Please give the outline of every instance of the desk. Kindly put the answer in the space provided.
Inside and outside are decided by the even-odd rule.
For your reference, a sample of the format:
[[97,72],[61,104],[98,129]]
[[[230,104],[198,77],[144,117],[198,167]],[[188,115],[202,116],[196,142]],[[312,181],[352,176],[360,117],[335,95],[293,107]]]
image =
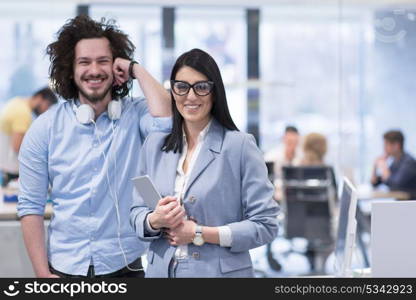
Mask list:
[[[0,203],[0,221],[15,220],[19,220],[19,219],[17,215],[17,211],[16,207],[17,203],[6,203],[2,201]],[[45,211],[45,219],[50,219],[52,215],[53,211],[52,206],[49,202],[46,206]]]
[[383,189],[373,189],[372,185],[364,184],[362,185],[358,185],[357,188],[358,200],[384,199],[388,198],[398,200],[410,200],[411,198],[409,193],[402,191],[391,191]]
[[[17,202],[5,202],[3,201],[3,197],[4,193],[12,193],[16,194],[19,192],[16,190],[5,190],[1,188],[0,189],[0,221],[13,220],[20,220],[18,219],[16,205],[17,207]],[[50,219],[51,215],[52,215],[53,211],[51,203],[47,203],[46,207],[45,208],[45,219]]]
[[357,185],[357,196],[358,200],[355,218],[357,222],[356,237],[357,246],[361,253],[363,258],[363,266],[366,268],[370,267],[370,261],[368,252],[371,233],[371,213],[372,203],[376,202],[398,200],[406,200],[410,199],[410,195],[408,193],[400,191],[391,191],[384,189],[375,189],[369,184]]
[[[0,188],[0,239],[1,243],[0,260],[0,277],[33,277],[34,275],[31,263],[28,257],[24,243],[20,223],[17,216],[16,203],[7,203],[3,202],[3,192]],[[46,207],[45,216],[46,219],[50,219],[52,212],[52,207],[49,203]],[[46,220],[45,222],[45,232],[50,221]]]
[[398,200],[410,200],[411,198],[409,193],[401,191],[392,191],[386,192],[374,190],[371,197],[372,199],[383,198],[392,198]]
[[392,191],[382,190],[378,189],[374,190],[371,185],[366,184],[364,185],[360,185],[357,187],[358,207],[361,213],[369,217],[371,213],[371,204],[375,201],[380,202],[378,201],[405,200],[410,200],[410,194],[406,192],[400,191]]
[[367,234],[371,235],[371,211],[372,203],[375,202],[397,200],[410,200],[410,194],[402,191],[392,191],[376,189],[374,190],[371,185],[366,184],[357,186],[357,192],[358,202],[356,214],[357,226],[357,242],[363,256],[365,268],[370,266],[369,256],[367,252],[367,246],[363,239],[362,235],[367,233]]

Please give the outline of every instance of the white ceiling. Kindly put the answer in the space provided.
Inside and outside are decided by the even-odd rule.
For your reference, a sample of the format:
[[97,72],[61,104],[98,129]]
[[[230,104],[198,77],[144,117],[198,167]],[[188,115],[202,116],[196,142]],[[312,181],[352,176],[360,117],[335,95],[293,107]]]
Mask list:
[[[256,7],[264,5],[319,5],[324,5],[335,6],[339,5],[346,6],[384,6],[388,5],[399,6],[407,6],[416,4],[416,0],[255,0],[257,1],[249,0],[177,0],[173,1],[169,0],[96,0],[60,0],[53,2],[62,3],[82,4],[97,3],[130,4],[137,4],[160,5],[169,6],[192,5],[215,5],[238,6]],[[37,0],[2,0],[1,2],[25,3],[30,2],[32,3],[37,2],[44,2]]]
[[196,7],[207,6],[211,7],[246,8],[258,8],[265,7],[267,11],[276,11],[281,14],[289,16],[294,13],[296,16],[307,15],[313,12],[314,15],[321,15],[326,13],[330,15],[336,15],[342,13],[344,18],[352,15],[370,13],[375,9],[383,7],[391,7],[394,9],[405,9],[411,7],[416,8],[416,0],[177,0],[173,1],[169,0],[58,0],[0,0],[0,14],[1,20],[12,18],[48,17],[53,18],[67,17],[69,15],[75,15],[75,9],[78,4],[111,4],[120,6],[124,4],[136,4],[153,6]]

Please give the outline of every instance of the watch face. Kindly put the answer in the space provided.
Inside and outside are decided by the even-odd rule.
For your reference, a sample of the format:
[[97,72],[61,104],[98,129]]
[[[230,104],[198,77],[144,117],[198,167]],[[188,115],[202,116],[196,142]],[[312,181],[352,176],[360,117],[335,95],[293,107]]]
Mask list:
[[204,243],[204,241],[201,235],[196,235],[193,240],[193,244],[197,246],[202,246]]

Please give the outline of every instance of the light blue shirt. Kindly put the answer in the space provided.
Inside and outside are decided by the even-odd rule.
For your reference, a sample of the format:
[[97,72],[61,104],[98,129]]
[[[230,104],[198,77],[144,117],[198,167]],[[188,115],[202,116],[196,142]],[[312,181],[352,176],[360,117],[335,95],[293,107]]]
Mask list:
[[[93,262],[96,274],[105,274],[119,270],[126,265],[122,250],[119,245],[118,234],[128,263],[132,262],[144,253],[148,245],[137,238],[129,222],[129,213],[132,202],[133,187],[131,179],[138,171],[141,146],[148,133],[155,131],[171,132],[171,118],[153,118],[149,113],[145,99],[123,99],[122,104],[122,114],[119,120],[113,121],[109,119],[107,112],[102,113],[96,120],[96,124],[83,125],[77,121],[72,103],[64,100],[37,118],[25,136],[20,152],[19,159],[20,188],[18,210],[18,217],[32,214],[43,215],[48,195],[48,186],[50,186],[49,197],[52,201],[54,214],[48,229],[48,258],[53,268],[61,272],[77,275],[86,275],[89,265]],[[119,206],[120,224],[117,219],[115,202]]]

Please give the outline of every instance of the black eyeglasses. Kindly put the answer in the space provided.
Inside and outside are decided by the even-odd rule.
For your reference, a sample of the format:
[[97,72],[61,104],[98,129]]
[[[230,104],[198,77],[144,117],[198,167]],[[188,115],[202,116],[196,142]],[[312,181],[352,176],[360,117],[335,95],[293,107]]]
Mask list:
[[214,82],[210,81],[199,81],[191,85],[188,82],[175,80],[171,80],[171,86],[172,90],[176,95],[183,96],[188,94],[191,87],[193,89],[194,93],[198,95],[199,96],[205,96],[211,93],[214,85]]

